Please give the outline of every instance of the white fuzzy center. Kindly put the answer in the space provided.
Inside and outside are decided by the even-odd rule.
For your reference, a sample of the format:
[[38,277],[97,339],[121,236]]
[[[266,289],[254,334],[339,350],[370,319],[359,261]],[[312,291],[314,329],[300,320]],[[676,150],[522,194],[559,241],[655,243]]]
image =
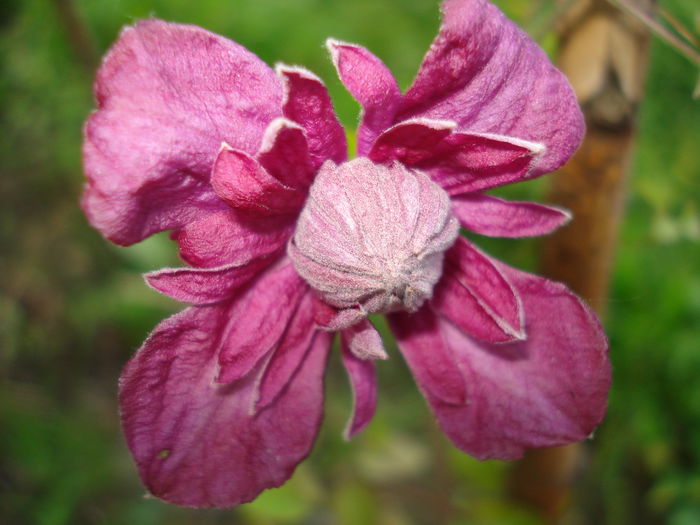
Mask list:
[[451,215],[449,198],[446,192],[421,172],[410,170],[398,163],[387,166],[375,164],[364,157],[337,166],[330,162],[324,165],[311,188],[308,200],[300,216],[295,233],[289,245],[289,254],[298,272],[328,303],[339,309],[357,309],[363,314],[404,310],[415,312],[432,294],[433,288],[441,276],[444,253],[455,241],[459,228],[458,221]]

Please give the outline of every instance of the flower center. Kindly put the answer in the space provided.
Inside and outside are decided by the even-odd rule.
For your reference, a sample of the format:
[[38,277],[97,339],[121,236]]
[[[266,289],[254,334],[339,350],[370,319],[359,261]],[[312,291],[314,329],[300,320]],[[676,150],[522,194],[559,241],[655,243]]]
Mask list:
[[287,250],[299,274],[316,290],[327,303],[337,308],[359,310],[358,314],[383,313],[401,310],[416,311],[432,294],[433,287],[441,276],[444,253],[455,241],[459,230],[458,221],[451,215],[449,198],[446,192],[421,172],[409,170],[398,162],[388,166],[375,164],[366,158],[359,158],[337,166],[331,162],[324,164],[314,182]]

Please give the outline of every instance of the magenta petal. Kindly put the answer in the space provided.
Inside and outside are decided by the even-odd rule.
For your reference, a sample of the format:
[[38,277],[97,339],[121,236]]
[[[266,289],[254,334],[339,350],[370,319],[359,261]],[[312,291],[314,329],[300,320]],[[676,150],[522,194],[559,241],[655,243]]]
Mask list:
[[571,214],[562,209],[529,202],[513,202],[477,193],[473,193],[452,198],[452,211],[464,227],[476,233],[489,236],[500,237],[523,237],[544,235],[550,233],[568,222],[571,218]]
[[576,149],[584,133],[584,121],[572,90],[563,74],[556,69],[535,42],[486,0],[447,0],[442,3],[443,22],[439,33],[427,54],[412,86],[405,95],[394,122],[417,117],[455,120],[461,130],[511,136],[546,145],[547,150],[535,167],[534,175],[551,172],[564,163]]
[[358,156],[366,155],[375,138],[385,129],[390,127],[401,99],[401,92],[391,72],[380,59],[361,46],[330,39],[326,42],[334,64],[342,82],[363,108],[362,120],[358,129]]
[[376,163],[387,163],[393,160],[398,160],[407,166],[415,166],[427,160],[432,161],[435,157],[436,148],[443,143],[446,138],[451,135],[456,125],[453,121],[442,121],[427,119],[412,119],[397,124],[380,134],[371,147],[368,157]]
[[92,114],[85,128],[84,161],[88,182],[83,199],[83,207],[92,224],[114,242],[125,245],[136,242],[155,232],[179,227],[218,207],[218,199],[208,184],[211,168],[222,142],[251,153],[257,151],[267,124],[281,114],[282,86],[274,72],[254,55],[236,43],[197,27],[173,24],[151,19],[124,29],[99,69],[95,86],[98,110]]
[[396,338],[401,352],[408,364],[419,388],[427,398],[436,398],[449,405],[463,405],[467,399],[467,387],[451,351],[446,344],[440,331],[437,317],[429,308],[425,307],[416,314],[408,314],[404,312],[387,315],[392,332]]
[[[447,321],[439,321],[440,332],[459,365],[468,388],[467,403],[461,406],[447,404],[433,394],[427,396],[442,428],[458,448],[480,459],[494,458],[511,460],[522,456],[524,449],[555,446],[583,440],[588,437],[604,416],[611,372],[607,354],[607,341],[596,317],[582,302],[563,285],[500,265],[501,269],[515,285],[522,299],[526,314],[528,339],[524,341],[497,345],[482,343],[470,338]],[[406,336],[422,336],[415,329]]]
[[226,206],[226,209],[203,217],[174,232],[172,236],[178,243],[182,260],[193,266],[210,268],[230,264],[241,264],[259,257],[266,257],[281,251],[292,233],[294,227],[293,218],[281,216],[263,217],[248,217],[239,215]]
[[467,334],[488,342],[500,343],[524,339],[527,335],[524,330],[524,321],[521,301],[514,287],[491,259],[479,251],[461,236],[447,254],[442,278],[435,289],[432,304],[437,311],[448,318]]
[[223,339],[219,356],[220,369],[217,378],[217,382],[231,382],[244,377],[267,354],[273,349],[287,329],[291,318],[295,313],[303,295],[308,289],[306,284],[298,275],[288,259],[284,258],[277,264],[263,273],[252,286],[237,298],[231,310],[228,329]]
[[214,381],[217,365],[216,353],[228,313],[224,306],[190,308],[162,322],[152,333],[139,351],[126,366],[120,381],[120,396],[122,423],[129,447],[137,463],[142,480],[154,496],[175,504],[196,507],[229,507],[252,500],[264,489],[279,486],[291,476],[297,464],[307,456],[315,439],[322,416],[323,387],[322,379],[328,352],[320,347],[309,353],[287,388],[267,410],[254,416],[249,413],[255,378],[254,373],[238,383],[218,386]]
[[244,263],[236,263],[214,268],[168,268],[148,273],[144,276],[148,284],[158,291],[176,300],[199,305],[215,303],[231,298],[235,293],[249,282],[261,271],[272,263],[274,258],[270,257],[266,258],[261,257]]
[[303,205],[305,195],[301,192],[286,186],[276,178],[269,173],[252,157],[242,151],[223,145],[215,162],[212,175],[211,184],[219,197],[240,213],[253,216],[287,215],[297,213]]
[[285,82],[286,95],[283,107],[283,112],[286,117],[302,126],[308,139],[309,149],[314,160],[314,167],[318,169],[325,160],[330,159],[337,163],[344,162],[347,158],[347,144],[344,129],[337,119],[328,91],[322,81],[314,74],[303,68],[278,65],[276,69]]
[[345,429],[344,434],[345,439],[349,440],[360,432],[369,424],[376,410],[377,392],[377,385],[375,365],[372,360],[359,358],[349,347],[350,343],[343,332],[341,353],[343,363],[349,377],[353,394],[353,408],[351,417]]
[[260,151],[257,156],[257,160],[267,171],[271,175],[285,186],[299,191],[301,196],[305,195],[315,175],[316,168],[311,158],[307,141],[304,131],[300,126],[285,118],[280,118],[272,122],[267,131]]
[[255,410],[262,410],[274,402],[284,389],[304,360],[306,355],[316,347],[329,347],[333,334],[325,331],[318,330],[314,320],[315,314],[314,299],[311,293],[307,293],[299,305],[281,340],[266,363],[259,381],[255,403],[251,408]]
[[532,168],[544,150],[544,146],[515,138],[497,135],[454,132],[455,122],[441,121],[424,118],[416,118],[399,123],[385,131],[375,140],[368,157],[376,162],[387,163],[395,159],[407,166],[422,169],[451,194],[459,194],[524,180],[530,177]]

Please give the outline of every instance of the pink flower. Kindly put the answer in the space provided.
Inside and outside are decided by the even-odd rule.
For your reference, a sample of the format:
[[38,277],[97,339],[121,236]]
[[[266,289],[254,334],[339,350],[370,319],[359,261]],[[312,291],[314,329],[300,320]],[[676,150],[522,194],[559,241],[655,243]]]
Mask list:
[[95,88],[98,108],[86,124],[84,158],[88,180],[82,205],[91,223],[113,242],[128,246],[158,231],[171,230],[187,268],[162,270],[145,276],[151,287],[192,306],[159,324],[127,366],[119,383],[123,428],[145,485],[155,496],[180,505],[227,507],[252,500],[264,489],[281,485],[310,451],[322,417],[323,373],[334,331],[340,331],[342,357],[353,388],[355,404],[346,435],[353,436],[370,422],[376,402],[375,360],[387,358],[380,336],[367,319],[367,313],[385,313],[418,385],[444,431],[457,447],[478,458],[517,459],[526,448],[559,445],[585,439],[603,417],[610,378],[606,339],[594,314],[563,285],[510,268],[484,254],[458,233],[459,225],[481,235],[517,237],[547,234],[569,219],[565,211],[532,203],[509,202],[481,193],[492,187],[522,181],[556,169],[574,152],[583,134],[583,120],[568,83],[533,42],[486,0],[445,0],[442,26],[410,89],[403,95],[384,63],[360,46],[330,40],[327,44],[342,81],[364,108],[358,134],[358,158],[347,161],[345,137],[322,81],[305,69],[279,65],[275,72],[238,44],[197,27],[147,20],[125,29],[100,67]]

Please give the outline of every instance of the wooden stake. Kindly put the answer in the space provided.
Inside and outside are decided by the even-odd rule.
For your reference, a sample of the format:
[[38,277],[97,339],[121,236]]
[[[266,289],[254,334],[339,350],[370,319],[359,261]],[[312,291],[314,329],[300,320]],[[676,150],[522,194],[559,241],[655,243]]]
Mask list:
[[[561,20],[559,66],[571,81],[585,114],[588,130],[583,144],[567,165],[551,178],[548,201],[568,208],[575,215],[572,223],[543,241],[541,246],[540,271],[546,276],[566,283],[592,306],[600,316],[604,316],[608,299],[608,287],[615,254],[619,227],[623,215],[626,190],[626,180],[634,143],[636,113],[642,96],[648,56],[649,33],[640,21],[602,0],[578,0],[571,5]],[[508,491],[514,498],[534,508],[550,524],[560,523],[571,498],[572,485],[582,461],[582,445],[574,445],[531,451],[513,467]],[[651,0],[637,0],[637,6],[653,16]]]

